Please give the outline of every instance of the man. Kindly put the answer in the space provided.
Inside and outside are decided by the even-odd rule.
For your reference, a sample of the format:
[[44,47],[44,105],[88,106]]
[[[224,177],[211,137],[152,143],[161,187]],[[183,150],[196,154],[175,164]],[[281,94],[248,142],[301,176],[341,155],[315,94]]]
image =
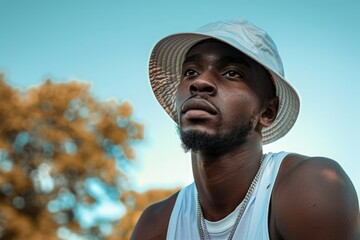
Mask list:
[[355,190],[349,178],[339,165],[332,160],[321,157],[310,157],[284,152],[263,154],[262,145],[275,141],[285,135],[295,123],[299,110],[299,96],[284,78],[282,63],[274,43],[264,31],[244,20],[218,22],[204,26],[194,33],[185,33],[168,36],[157,43],[151,55],[150,64],[150,80],[155,95],[162,106],[179,126],[179,133],[184,149],[191,152],[194,182],[169,198],[148,207],[143,213],[132,235],[132,239],[243,239],[248,240],[273,239],[360,239],[359,206]]

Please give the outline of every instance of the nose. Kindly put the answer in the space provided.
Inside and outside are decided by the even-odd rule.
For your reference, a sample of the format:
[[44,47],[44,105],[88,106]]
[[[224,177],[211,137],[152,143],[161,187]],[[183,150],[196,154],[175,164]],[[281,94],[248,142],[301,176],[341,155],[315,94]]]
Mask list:
[[199,93],[205,93],[211,96],[212,96],[216,95],[217,91],[217,87],[212,78],[212,76],[208,76],[211,74],[201,74],[198,78],[194,79],[189,86],[189,90],[192,95]]

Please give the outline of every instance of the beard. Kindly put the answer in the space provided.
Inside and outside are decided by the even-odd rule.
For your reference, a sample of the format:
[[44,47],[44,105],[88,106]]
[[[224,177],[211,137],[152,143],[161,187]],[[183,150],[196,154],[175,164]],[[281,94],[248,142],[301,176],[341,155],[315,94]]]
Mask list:
[[243,126],[235,127],[228,133],[222,135],[217,128],[215,134],[210,134],[206,132],[197,130],[183,131],[179,125],[177,127],[178,133],[180,137],[184,151],[187,152],[190,150],[194,151],[205,150],[214,150],[227,149],[244,144],[246,142],[249,135],[251,131],[253,125],[251,121]]

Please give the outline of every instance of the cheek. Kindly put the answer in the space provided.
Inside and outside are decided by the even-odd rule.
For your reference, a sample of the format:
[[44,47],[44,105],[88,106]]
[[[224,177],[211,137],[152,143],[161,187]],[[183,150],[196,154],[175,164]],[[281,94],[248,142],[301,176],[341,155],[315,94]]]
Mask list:
[[256,120],[257,113],[259,112],[259,101],[258,97],[254,94],[238,94],[236,95],[224,95],[222,99],[222,106],[224,106],[221,110],[227,113],[226,121],[232,122],[247,123],[250,121]]
[[175,102],[176,116],[178,120],[179,118],[180,110],[181,106],[181,102],[180,98],[181,99],[178,93],[176,93],[175,98]]
[[181,85],[179,85],[175,94],[175,108],[177,112],[177,117],[179,120],[179,115],[181,111],[181,107],[184,102],[186,97],[185,94],[185,87]]

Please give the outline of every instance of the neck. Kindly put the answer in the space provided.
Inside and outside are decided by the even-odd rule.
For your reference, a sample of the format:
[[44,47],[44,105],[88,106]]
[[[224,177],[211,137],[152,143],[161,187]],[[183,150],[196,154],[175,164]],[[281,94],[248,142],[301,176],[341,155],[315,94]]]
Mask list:
[[217,221],[222,219],[234,210],[241,202],[244,198],[248,190],[251,183],[254,178],[259,167],[260,161],[262,154],[262,147],[260,142],[253,142],[249,141],[241,146],[236,147],[225,153],[225,151],[216,152],[212,151],[200,151],[192,152],[192,164],[195,182],[199,195],[199,199],[203,212],[205,218],[211,221]]

